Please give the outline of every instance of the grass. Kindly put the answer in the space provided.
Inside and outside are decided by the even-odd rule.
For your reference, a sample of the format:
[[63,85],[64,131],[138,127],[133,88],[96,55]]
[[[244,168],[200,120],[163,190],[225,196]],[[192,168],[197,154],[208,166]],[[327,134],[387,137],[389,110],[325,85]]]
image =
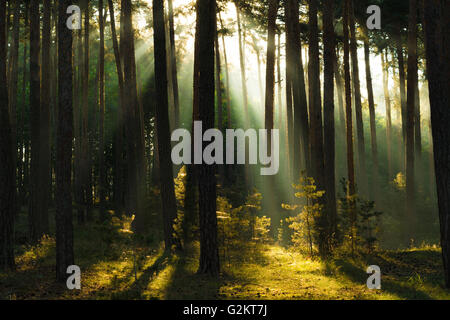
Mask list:
[[[313,259],[274,244],[265,244],[233,250],[222,262],[222,273],[218,279],[197,275],[199,247],[197,242],[186,248],[183,254],[168,256],[164,255],[162,244],[150,237],[137,237],[129,230],[130,218],[113,218],[111,223],[103,225],[91,224],[75,228],[75,258],[82,271],[82,289],[71,291],[55,281],[54,263],[55,259],[55,240],[50,237],[44,237],[38,246],[21,245],[17,249],[17,271],[0,274],[0,299],[327,299],[339,300],[360,299],[450,299],[450,291],[444,289],[440,248],[428,247],[397,251],[381,251],[371,255],[359,255],[355,257],[340,255],[328,261]],[[382,274],[382,290],[369,290],[366,286],[367,275],[365,269],[372,264],[380,266]]]

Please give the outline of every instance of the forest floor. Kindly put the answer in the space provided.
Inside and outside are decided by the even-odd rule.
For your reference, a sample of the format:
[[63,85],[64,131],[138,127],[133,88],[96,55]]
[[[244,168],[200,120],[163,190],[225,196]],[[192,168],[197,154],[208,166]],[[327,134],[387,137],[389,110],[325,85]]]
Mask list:
[[[130,220],[113,218],[112,223],[100,225],[94,223],[75,227],[75,258],[82,271],[81,290],[71,291],[54,281],[55,245],[54,237],[44,237],[38,246],[20,245],[17,249],[17,270],[12,273],[0,273],[0,299],[283,299],[450,299],[450,292],[442,287],[443,277],[440,250],[434,247],[419,248],[399,251],[380,251],[370,255],[346,256],[336,257],[326,262],[310,258],[274,244],[259,245],[236,251],[222,260],[222,273],[218,279],[197,275],[199,249],[197,242],[185,249],[183,254],[164,256],[162,244],[151,237],[136,237],[130,230]],[[373,264],[381,267],[381,290],[369,290],[366,285],[366,267]],[[24,218],[18,221],[23,224]],[[19,239],[21,228],[19,224]]]

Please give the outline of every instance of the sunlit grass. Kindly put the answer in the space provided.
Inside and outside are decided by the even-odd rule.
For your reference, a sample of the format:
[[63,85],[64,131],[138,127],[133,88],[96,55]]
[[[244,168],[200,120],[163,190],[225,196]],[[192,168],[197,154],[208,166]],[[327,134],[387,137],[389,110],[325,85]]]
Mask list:
[[[75,231],[75,258],[82,271],[82,290],[68,291],[63,284],[56,284],[54,276],[55,242],[53,237],[44,237],[39,245],[22,247],[16,258],[17,270],[13,273],[0,273],[0,299],[284,299],[334,299],[450,299],[450,293],[442,287],[443,277],[439,247],[433,246],[397,251],[380,251],[371,256],[359,255],[353,257],[339,253],[329,261],[309,257],[274,244],[252,244],[238,250],[230,250],[229,256],[222,260],[222,273],[218,279],[197,275],[199,247],[197,241],[187,247],[184,254],[168,256],[164,254],[163,243],[137,237],[130,231],[131,217],[113,218],[109,224],[77,227]],[[370,264],[380,265],[382,273],[382,290],[369,290],[366,286],[367,275],[365,271]]]

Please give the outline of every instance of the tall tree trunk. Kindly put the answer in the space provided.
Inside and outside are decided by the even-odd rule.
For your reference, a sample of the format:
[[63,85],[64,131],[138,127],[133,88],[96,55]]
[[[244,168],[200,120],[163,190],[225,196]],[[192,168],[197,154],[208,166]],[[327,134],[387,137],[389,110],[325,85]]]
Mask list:
[[407,110],[406,143],[406,221],[408,221],[408,229],[406,230],[407,242],[412,235],[412,231],[415,225],[415,202],[415,175],[414,168],[415,164],[414,153],[414,134],[415,112],[415,94],[417,77],[417,0],[409,0],[409,21],[408,44],[408,62],[407,85]]
[[344,55],[344,65],[345,89],[346,111],[346,133],[347,155],[348,184],[347,191],[347,196],[351,204],[350,213],[351,229],[352,253],[355,248],[355,233],[354,233],[356,218],[352,202],[351,197],[355,195],[355,176],[354,161],[353,138],[352,108],[351,78],[350,77],[350,64],[349,27],[349,16],[350,0],[345,0],[344,5],[343,21]]
[[[104,58],[105,53],[104,46],[104,20],[103,16],[104,12],[104,5],[103,0],[99,0],[99,29],[100,33],[99,56],[99,69],[98,73],[99,81],[99,148],[99,183],[100,217],[101,221],[106,219],[106,201],[107,175],[104,156],[105,150],[104,122],[105,106],[105,85],[104,81],[105,77],[104,72],[105,63]],[[112,16],[111,20],[115,18]]]
[[[299,22],[299,6],[298,1],[292,0],[286,1],[286,12],[289,12],[287,16],[287,36],[289,44],[287,47],[287,71],[290,82],[289,92],[290,90],[293,98],[293,144],[292,150],[293,152],[293,175],[294,181],[298,180],[303,171],[311,175],[311,166],[312,158],[310,152],[310,136],[308,118],[308,107],[306,95],[305,83],[302,56],[301,55],[300,29]],[[317,14],[316,16],[316,27],[317,25]],[[303,168],[301,164],[303,160]]]
[[324,164],[323,141],[322,110],[321,104],[319,64],[318,28],[317,15],[317,10],[318,4],[317,0],[309,0],[309,60],[308,66],[309,100],[310,130],[311,139],[310,144],[312,171],[312,176],[315,180],[319,190],[323,190],[324,184]]
[[18,195],[20,206],[25,202],[26,196],[27,184],[25,180],[28,170],[28,165],[27,161],[22,161],[22,159],[26,160],[26,155],[23,149],[27,149],[27,141],[25,133],[25,122],[26,94],[27,70],[27,47],[28,49],[26,38],[28,22],[28,11],[29,3],[25,1],[24,24],[24,36],[23,51],[23,55],[22,68],[23,66],[22,85],[21,92],[22,96],[21,111],[20,110],[19,135],[20,133],[19,144],[18,165]]
[[6,0],[0,0],[0,96],[0,160],[2,164],[0,167],[0,178],[2,182],[0,184],[0,269],[15,269],[14,252],[14,218],[16,210],[15,173],[15,160],[12,152],[13,148],[12,133],[9,113],[8,108],[8,94],[6,74],[6,47],[7,45],[5,27]]
[[[226,55],[225,37],[223,33],[222,35],[222,43],[224,59],[225,68],[226,84],[226,88],[227,108],[227,118],[228,128],[231,128],[231,106],[230,89],[230,85],[229,72],[227,54]],[[219,17],[220,21],[221,29],[224,29],[223,22],[221,18],[221,14],[219,10]]]
[[368,30],[365,27],[364,42],[365,70],[366,78],[366,84],[368,96],[368,102],[370,122],[371,142],[371,151],[373,166],[373,180],[371,184],[371,190],[370,194],[374,194],[375,200],[377,199],[378,185],[378,176],[379,172],[378,167],[378,148],[377,144],[376,123],[376,118],[374,97],[372,77],[370,57],[370,50]]
[[[266,79],[265,102],[265,127],[268,131],[274,128],[274,100],[275,78],[275,43],[276,21],[278,6],[278,0],[269,0],[268,17],[268,36],[267,47],[266,70]],[[269,132],[268,139],[268,149],[271,150],[271,136]]]
[[406,78],[404,65],[404,61],[403,48],[401,34],[401,26],[399,26],[395,36],[396,38],[396,42],[395,40],[397,59],[399,71],[400,93],[401,110],[402,120],[402,129],[403,145],[406,146],[406,95],[405,78]]
[[111,31],[114,54],[119,87],[119,104],[116,119],[116,124],[117,126],[115,134],[115,165],[114,188],[114,192],[115,208],[118,213],[124,209],[124,186],[126,182],[124,175],[123,148],[124,124],[123,126],[124,108],[124,85],[122,61],[120,54],[116,31],[115,22],[114,8],[112,0],[108,0],[109,13],[110,15]]
[[179,98],[177,72],[176,48],[175,45],[174,20],[173,4],[173,0],[168,0],[169,31],[170,49],[170,57],[171,77],[173,93],[174,104],[175,126],[178,129],[180,119],[179,118]]
[[245,57],[244,46],[245,38],[243,35],[243,30],[241,18],[241,13],[237,3],[235,2],[237,18],[238,29],[239,49],[241,76],[243,95],[243,100],[245,128],[247,129],[249,126],[248,99],[247,87],[246,78],[246,72]]
[[349,14],[350,18],[350,46],[352,66],[352,76],[354,91],[355,110],[357,135],[358,158],[359,168],[359,191],[363,194],[367,194],[368,185],[365,158],[365,146],[364,127],[362,111],[361,92],[360,88],[359,67],[357,49],[357,43],[355,27],[354,6],[354,2],[353,0],[349,3],[351,5]]
[[337,212],[335,180],[335,126],[334,81],[335,43],[333,19],[334,21],[334,0],[328,0],[324,2],[323,11],[323,20],[324,32],[323,36],[324,48],[324,123],[324,165],[326,209],[325,215],[322,219],[323,227],[325,226],[326,234],[321,236],[326,242],[324,254],[328,253],[335,237],[337,232]]
[[39,62],[40,44],[40,23],[39,0],[32,0],[30,3],[30,94],[31,150],[31,172],[30,191],[31,193],[29,215],[29,233],[31,242],[38,242],[43,233],[41,214],[42,202],[40,196],[39,171],[40,158],[39,160],[40,148],[39,142],[40,134],[40,66]]
[[90,14],[89,1],[85,0],[84,5],[84,52],[82,78],[82,96],[81,119],[81,151],[80,155],[81,167],[81,189],[83,210],[79,212],[82,214],[78,216],[78,223],[83,224],[90,214],[92,203],[92,191],[90,183],[91,177],[91,160],[90,156],[89,133],[89,69],[90,59],[89,50],[90,22]]
[[[198,0],[198,15],[199,19],[198,26],[199,27],[198,36],[199,53],[198,57],[201,62],[199,66],[199,113],[203,128],[202,134],[207,130],[214,127],[214,45],[216,18],[216,0]],[[203,164],[199,166],[199,216],[200,238],[200,257],[198,273],[218,276],[220,271],[218,248],[217,233],[216,198],[216,182],[214,165]]]
[[391,104],[389,92],[388,79],[387,56],[387,50],[383,52],[383,49],[380,54],[381,58],[383,77],[383,84],[385,101],[386,113],[386,133],[387,149],[388,171],[388,178],[389,182],[393,177],[392,160],[392,133],[391,135],[392,130],[391,109]]
[[[223,128],[223,101],[222,96],[221,73],[221,63],[218,32],[217,26],[216,22],[215,45],[215,57],[216,69],[215,76],[216,84],[215,82],[217,97],[217,104],[218,118],[217,116],[218,123],[217,127],[221,132]],[[219,177],[219,181],[222,186],[224,182],[224,165],[220,164],[218,169]]]
[[450,29],[450,5],[448,1],[436,0],[426,0],[424,4],[427,72],[428,78],[434,153],[434,160],[440,223],[440,235],[446,288],[450,288],[450,170],[449,166],[450,160],[450,130],[448,130],[448,123],[450,123],[450,110],[448,106],[449,99],[450,65],[445,55],[450,51],[450,44],[449,33],[444,31]]
[[121,31],[122,35],[120,45],[122,49],[124,73],[124,89],[125,121],[127,144],[126,155],[127,153],[127,172],[128,192],[127,197],[129,214],[134,213],[136,218],[133,222],[133,227],[136,232],[140,233],[144,232],[145,224],[145,218],[143,204],[145,182],[144,184],[145,171],[143,157],[143,145],[141,113],[137,97],[137,86],[135,56],[134,39],[134,34],[132,20],[132,9],[130,0],[122,0],[121,5],[121,12],[122,16],[121,25]]
[[14,8],[13,27],[12,42],[10,54],[10,58],[8,70],[10,75],[9,80],[8,86],[9,92],[9,108],[10,112],[11,124],[11,135],[13,146],[13,156],[16,163],[18,163],[17,152],[17,94],[18,70],[19,48],[19,29],[20,25],[19,21],[21,0],[17,0]]
[[50,87],[51,81],[50,58],[51,32],[51,0],[44,0],[44,12],[42,38],[42,80],[43,84],[41,89],[40,132],[40,139],[39,143],[40,149],[39,161],[40,159],[39,172],[40,196],[42,205],[41,206],[41,214],[43,233],[49,233],[49,220],[48,215],[49,203],[51,195],[51,156],[50,133]]
[[153,0],[153,6],[154,28],[154,52],[156,95],[156,101],[158,101],[156,108],[156,113],[159,159],[167,159],[164,161],[160,161],[160,185],[163,215],[165,249],[168,253],[173,246],[180,247],[180,243],[174,236],[173,223],[177,215],[177,211],[173,180],[172,163],[170,160],[170,133],[168,108],[167,71],[166,40],[164,22],[164,4],[163,0]]
[[422,141],[421,124],[421,116],[420,95],[418,82],[418,78],[415,84],[415,124],[414,128],[415,140],[415,156],[417,161],[417,165],[420,165],[422,149],[422,144],[421,139]]
[[340,68],[339,59],[339,52],[337,47],[336,49],[334,59],[335,59],[334,66],[334,73],[337,92],[339,109],[339,115],[340,131],[345,135],[346,125],[344,106],[344,98],[343,93],[345,90],[344,86],[342,83],[342,79],[343,79]]
[[56,224],[56,274],[58,281],[65,282],[67,277],[67,267],[74,264],[73,239],[72,210],[71,179],[72,143],[73,138],[72,77],[72,31],[66,27],[67,16],[66,12],[67,8],[72,2],[68,0],[59,0],[58,11],[58,90],[58,116],[57,139],[56,185],[59,194],[56,198],[56,212],[55,216]]

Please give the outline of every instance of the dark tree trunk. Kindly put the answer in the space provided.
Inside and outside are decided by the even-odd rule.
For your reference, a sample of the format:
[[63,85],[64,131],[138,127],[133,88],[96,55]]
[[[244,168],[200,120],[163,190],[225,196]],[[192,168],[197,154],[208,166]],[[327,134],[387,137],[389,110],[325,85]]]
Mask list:
[[244,46],[245,38],[243,35],[241,16],[241,13],[237,3],[235,1],[237,20],[238,27],[239,49],[241,76],[243,95],[243,102],[245,122],[245,128],[247,129],[249,125],[248,102],[248,97],[246,79],[246,72],[245,57]]
[[[299,6],[298,1],[292,0],[286,1],[287,23],[287,36],[289,44],[287,47],[287,77],[290,81],[289,90],[292,97],[287,99],[293,102],[293,128],[292,137],[293,167],[294,181],[297,182],[303,172],[310,175],[311,173],[311,157],[309,149],[310,147],[310,136],[308,118],[308,108],[306,94],[304,74],[301,52],[299,17]],[[301,162],[304,163],[302,168]]]
[[120,54],[115,25],[115,21],[114,8],[112,0],[108,0],[108,4],[110,17],[112,39],[117,75],[118,75],[119,93],[119,105],[116,120],[117,128],[115,134],[115,162],[114,185],[114,194],[115,208],[118,213],[122,211],[125,205],[124,200],[124,188],[125,184],[123,154],[123,146],[124,128],[123,124],[124,108],[124,98],[123,94],[124,90],[123,68]]
[[450,5],[448,1],[436,0],[426,0],[424,4],[426,43],[427,77],[428,77],[434,152],[434,160],[439,213],[442,253],[446,288],[450,288],[450,170],[449,166],[450,160],[450,131],[447,127],[450,122],[449,96],[450,74],[450,65],[448,61],[447,55],[450,49],[450,44],[449,33],[444,31],[450,29]]
[[339,53],[337,47],[336,49],[335,56],[334,71],[336,86],[338,98],[339,108],[339,116],[340,130],[345,136],[346,124],[344,106],[344,97],[343,93],[345,90],[342,80],[343,79],[340,68],[339,59]]
[[[226,82],[226,88],[227,108],[227,120],[228,128],[232,129],[231,128],[231,106],[230,89],[230,85],[229,72],[227,54],[226,55],[225,37],[223,33],[222,36],[222,43],[224,59],[225,70]],[[220,12],[219,13],[220,24],[222,29],[224,28]]]
[[166,38],[164,26],[164,4],[163,0],[153,0],[153,6],[154,28],[154,52],[156,95],[156,118],[157,126],[159,159],[166,159],[160,162],[160,185],[163,215],[165,249],[168,253],[174,246],[180,249],[180,243],[173,235],[174,231],[172,226],[177,215],[177,211],[173,180],[173,170],[172,172],[170,134],[168,108],[167,69],[166,42]]
[[16,210],[15,171],[15,160],[13,154],[13,148],[12,133],[9,113],[8,108],[8,94],[6,74],[6,47],[7,45],[5,27],[6,0],[0,0],[0,96],[0,160],[1,164],[0,169],[0,177],[1,181],[0,186],[0,269],[14,269],[15,265],[14,256],[14,218]]
[[405,75],[404,60],[402,40],[400,31],[401,27],[399,25],[396,35],[396,42],[395,40],[397,58],[399,71],[400,93],[401,108],[402,122],[402,129],[403,145],[406,146],[406,93],[405,80],[406,76]]
[[335,127],[334,82],[333,80],[334,76],[335,45],[334,28],[333,22],[334,18],[334,0],[328,0],[324,2],[323,11],[323,20],[324,32],[323,36],[324,48],[324,137],[324,165],[326,209],[325,216],[322,221],[326,231],[322,236],[326,243],[326,254],[332,244],[337,231],[337,210],[336,201],[335,178]]
[[[353,138],[352,109],[351,78],[350,80],[350,66],[349,27],[349,16],[350,0],[345,0],[344,5],[343,21],[344,45],[344,66],[346,113],[346,133],[347,155],[348,184],[347,191],[347,195],[348,199],[355,195],[355,176],[354,161]],[[355,236],[353,231],[356,219],[354,210],[350,207],[350,220],[352,224],[351,240],[352,242],[352,253],[355,248]]]
[[320,81],[320,76],[318,36],[318,31],[317,10],[318,4],[317,0],[309,0],[309,57],[308,62],[309,104],[310,126],[310,132],[311,138],[310,143],[312,170],[312,176],[315,180],[319,190],[323,190],[324,184],[324,164],[323,141],[322,109],[321,106]]
[[408,225],[406,232],[406,242],[410,240],[415,223],[413,220],[415,217],[415,175],[414,168],[415,164],[414,143],[415,104],[415,94],[417,78],[417,0],[409,0],[409,22],[408,45],[408,62],[407,85],[407,111],[406,134],[406,218]]
[[82,77],[82,92],[81,115],[81,144],[80,157],[81,193],[83,210],[79,211],[78,220],[78,224],[83,224],[90,214],[92,203],[92,189],[90,184],[91,176],[91,161],[90,156],[89,133],[89,69],[90,59],[89,50],[90,22],[89,0],[84,0],[84,51]]
[[29,4],[28,2],[25,3],[24,22],[24,32],[23,55],[23,59],[22,64],[23,68],[22,85],[21,91],[22,99],[19,123],[19,135],[20,133],[19,142],[19,150],[18,159],[24,159],[25,156],[25,161],[18,161],[18,195],[20,206],[25,203],[26,199],[26,190],[28,189],[28,185],[25,178],[26,178],[28,170],[27,154],[25,152],[27,149],[27,141],[25,133],[25,125],[26,93],[27,71],[27,47],[28,49],[26,38],[28,22],[28,8]]
[[371,141],[371,150],[373,166],[373,180],[370,194],[373,194],[376,199],[378,187],[378,183],[377,185],[378,177],[378,151],[376,129],[376,118],[374,97],[372,77],[371,69],[370,64],[370,49],[369,42],[368,31],[369,30],[365,29],[364,42],[365,70],[366,78],[366,84],[368,96],[368,102],[370,123]]
[[386,115],[386,133],[387,149],[388,171],[388,180],[391,180],[393,178],[392,159],[392,131],[391,108],[391,104],[389,92],[388,79],[387,55],[387,50],[383,52],[383,49],[380,54],[381,57],[383,77],[383,84],[385,101]]
[[168,7],[169,29],[170,51],[170,68],[173,93],[174,105],[174,113],[175,119],[174,123],[176,128],[178,128],[180,119],[179,120],[180,115],[179,108],[179,98],[177,72],[177,64],[176,53],[175,40],[174,23],[173,2],[172,0],[168,0]]
[[39,176],[41,209],[42,229],[44,233],[49,233],[49,220],[48,215],[49,203],[51,195],[51,156],[50,133],[50,109],[51,97],[50,93],[51,75],[50,47],[51,41],[51,0],[44,0],[44,13],[43,20],[42,43],[42,80],[43,84],[41,89],[40,134],[40,139],[39,143],[40,149],[40,154],[39,158],[40,162],[39,169]]
[[[274,100],[275,78],[275,41],[276,21],[278,6],[278,0],[269,0],[268,17],[268,35],[267,48],[266,71],[266,79],[265,102],[265,128],[269,130],[274,128]],[[271,150],[271,136],[269,133],[268,140],[268,149]]]
[[13,147],[13,156],[17,164],[20,161],[17,157],[17,100],[18,70],[19,48],[19,29],[20,25],[19,21],[21,0],[17,0],[15,3],[14,10],[13,24],[12,43],[10,53],[10,59],[8,68],[9,72],[9,80],[8,84],[9,94],[9,105],[11,129],[11,136]]
[[367,194],[368,185],[365,158],[365,145],[364,128],[362,112],[361,92],[360,88],[359,67],[357,51],[357,43],[355,27],[354,6],[354,0],[350,2],[351,7],[349,15],[350,19],[350,46],[352,66],[352,77],[354,92],[357,138],[358,156],[359,172],[359,192],[363,194]]
[[[215,90],[214,85],[214,45],[216,18],[216,0],[198,0],[198,44],[199,52],[198,57],[201,62],[199,65],[199,113],[203,128],[203,132],[214,127],[214,94]],[[218,248],[217,233],[216,198],[216,182],[214,165],[201,164],[198,169],[199,187],[199,216],[200,238],[200,257],[198,273],[218,276],[220,271]]]
[[38,242],[43,234],[43,229],[41,216],[42,202],[40,190],[39,175],[39,167],[40,161],[39,157],[40,151],[40,108],[40,66],[39,62],[40,44],[40,23],[39,0],[32,0],[30,3],[30,106],[31,140],[31,169],[30,192],[29,225],[29,234],[31,242]]
[[[217,26],[216,22],[215,45],[215,61],[216,65],[215,80],[216,81],[215,85],[216,89],[217,105],[217,110],[218,114],[217,121],[218,122],[217,127],[221,132],[223,128],[223,101],[222,96],[221,73],[221,63],[218,32]],[[218,171],[219,175],[219,181],[221,185],[223,185],[224,179],[224,165],[219,165]]]
[[[99,148],[99,183],[100,217],[101,221],[106,219],[106,200],[107,176],[104,156],[105,150],[104,122],[105,106],[105,85],[104,81],[105,77],[104,72],[105,64],[104,57],[105,53],[104,46],[104,20],[103,16],[104,12],[104,5],[103,0],[99,0],[99,29],[100,33],[99,56],[99,69],[98,73],[99,81]],[[115,17],[111,17],[112,20]]]
[[414,127],[415,141],[415,155],[417,162],[417,163],[416,167],[420,165],[422,149],[422,145],[421,120],[421,116],[420,95],[418,81],[418,79],[416,79],[415,86],[415,123]]
[[72,2],[68,0],[59,0],[58,11],[58,91],[58,116],[56,166],[56,188],[58,191],[58,197],[56,197],[56,212],[55,216],[56,224],[56,272],[57,280],[61,282],[65,282],[67,277],[67,267],[74,264],[72,211],[71,178],[72,142],[73,138],[72,77],[72,31],[66,27],[67,16],[66,12],[67,8]]

